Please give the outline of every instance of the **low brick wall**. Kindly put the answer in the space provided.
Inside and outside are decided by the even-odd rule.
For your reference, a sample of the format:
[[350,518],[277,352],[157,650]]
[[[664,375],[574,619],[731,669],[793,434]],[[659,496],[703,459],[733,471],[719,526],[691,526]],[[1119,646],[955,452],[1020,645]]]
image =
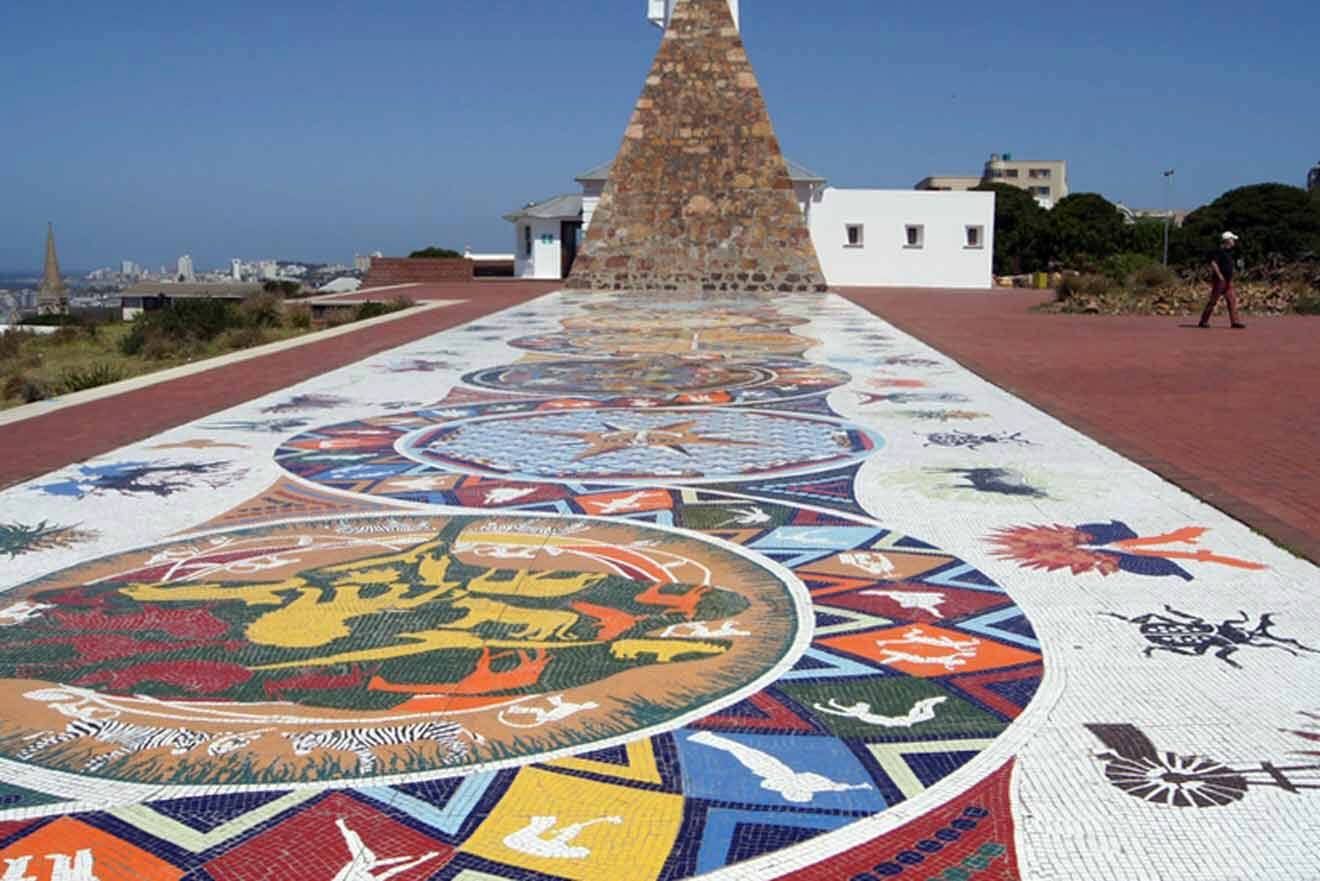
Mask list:
[[377,287],[414,283],[466,281],[474,278],[474,262],[465,258],[448,259],[440,258],[387,258],[377,257],[373,259],[363,287]]

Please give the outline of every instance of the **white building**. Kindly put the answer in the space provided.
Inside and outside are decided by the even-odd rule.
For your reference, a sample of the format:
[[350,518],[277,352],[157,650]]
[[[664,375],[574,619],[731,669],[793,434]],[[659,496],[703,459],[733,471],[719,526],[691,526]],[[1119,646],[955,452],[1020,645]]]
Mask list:
[[584,196],[580,194],[564,194],[536,203],[529,203],[519,210],[504,215],[504,219],[514,224],[514,275],[519,278],[532,279],[560,279],[566,277],[577,252],[585,226],[584,221]]
[[827,283],[833,286],[886,286],[984,289],[991,286],[994,230],[994,192],[951,192],[823,187],[809,215],[809,228]]
[[[887,286],[984,289],[992,286],[995,193],[836,188],[797,162],[786,160],[798,204],[804,215],[827,283],[836,286]],[[605,163],[577,176],[583,192],[557,196],[503,216],[514,225],[515,277],[530,279],[565,279],[608,179],[611,163]]]
[[235,281],[242,281],[243,264],[241,258],[232,258],[230,264],[230,277]]
[[184,255],[178,258],[176,265],[176,280],[180,282],[190,283],[195,281],[195,276],[192,258],[190,255]]

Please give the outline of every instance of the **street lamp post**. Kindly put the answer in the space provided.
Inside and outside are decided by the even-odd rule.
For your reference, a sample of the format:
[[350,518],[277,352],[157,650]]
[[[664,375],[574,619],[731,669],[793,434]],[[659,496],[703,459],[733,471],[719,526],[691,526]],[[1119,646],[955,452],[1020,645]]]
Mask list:
[[1163,264],[1166,268],[1168,264],[1169,236],[1169,229],[1172,215],[1171,202],[1172,179],[1175,173],[1175,169],[1169,169],[1162,172],[1166,181],[1165,194],[1165,210],[1163,244]]

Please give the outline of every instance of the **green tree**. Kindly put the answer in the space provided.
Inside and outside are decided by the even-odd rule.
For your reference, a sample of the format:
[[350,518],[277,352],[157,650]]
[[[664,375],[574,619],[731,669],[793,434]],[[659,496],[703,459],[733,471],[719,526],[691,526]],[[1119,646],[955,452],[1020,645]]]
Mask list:
[[1259,264],[1269,256],[1291,261],[1320,252],[1320,204],[1301,188],[1277,183],[1263,183],[1230,190],[1211,203],[1189,214],[1179,235],[1173,258],[1178,264],[1197,264],[1208,261],[1209,255],[1218,245],[1222,232],[1229,230],[1241,237],[1237,249],[1241,260],[1248,265]]
[[1018,274],[1046,268],[1049,258],[1047,213],[1027,191],[1010,185],[998,183],[983,183],[974,190],[995,193],[994,272],[1000,275]]
[[[1126,227],[1127,234],[1126,251],[1148,256],[1155,260],[1161,260],[1163,256],[1163,249],[1165,222],[1163,218],[1142,217]],[[1170,234],[1173,229],[1170,222]]]
[[429,247],[409,253],[409,258],[445,258],[449,259],[462,258],[463,254],[455,250],[433,246]]
[[1131,237],[1123,216],[1115,205],[1098,194],[1090,193],[1069,194],[1058,201],[1049,213],[1050,239],[1052,255],[1067,265],[1078,268],[1089,267],[1123,250]]

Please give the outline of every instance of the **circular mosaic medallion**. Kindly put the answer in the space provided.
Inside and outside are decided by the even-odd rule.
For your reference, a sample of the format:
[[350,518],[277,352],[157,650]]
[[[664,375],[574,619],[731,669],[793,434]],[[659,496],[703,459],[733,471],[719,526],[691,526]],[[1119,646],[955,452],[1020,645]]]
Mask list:
[[797,356],[819,343],[815,340],[780,329],[751,326],[721,327],[695,332],[687,329],[665,326],[649,327],[644,330],[600,329],[584,329],[520,337],[508,341],[511,346],[538,352],[573,355],[596,355],[605,354],[621,356],[691,353],[753,359],[767,356],[786,357]]
[[308,520],[208,534],[96,560],[5,592],[5,620],[22,620],[22,626],[0,627],[0,702],[10,710],[0,722],[0,757],[66,772],[151,784],[265,784],[472,771],[488,762],[526,763],[569,748],[606,744],[664,730],[737,701],[776,678],[803,648],[798,616],[808,607],[800,584],[784,571],[749,559],[707,539],[635,524],[575,517],[403,516]]
[[839,421],[796,414],[738,409],[689,409],[679,410],[590,409],[500,415],[421,429],[403,438],[394,446],[399,453],[414,461],[452,471],[536,481],[657,482],[717,482],[815,471],[859,460],[883,444],[865,429]]
[[648,358],[613,360],[533,361],[497,367],[471,373],[462,379],[469,385],[503,391],[550,396],[574,395],[579,396],[662,393],[688,393],[740,388],[764,384],[774,379],[774,371],[751,364],[726,363],[721,361],[671,358]]
[[474,386],[529,396],[601,400],[615,406],[709,405],[762,403],[823,393],[848,383],[851,375],[836,368],[795,359],[780,359],[751,362],[733,362],[711,357],[696,358],[648,357],[638,358],[522,362],[475,372],[464,377],[464,382]]

